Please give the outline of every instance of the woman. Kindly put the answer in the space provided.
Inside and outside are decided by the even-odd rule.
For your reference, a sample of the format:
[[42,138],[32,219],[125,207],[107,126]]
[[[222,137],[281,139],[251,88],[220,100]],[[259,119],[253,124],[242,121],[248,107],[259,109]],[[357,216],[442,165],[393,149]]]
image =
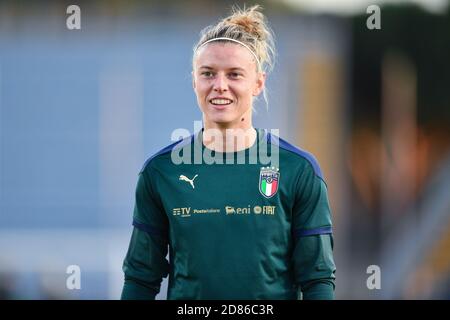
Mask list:
[[[314,157],[266,131],[252,127],[252,106],[254,98],[263,92],[267,72],[272,63],[273,49],[272,35],[258,6],[244,10],[237,10],[214,26],[206,27],[194,49],[193,62],[193,85],[203,117],[203,129],[194,135],[168,146],[147,160],[139,175],[133,221],[134,228],[128,252],[124,262],[125,283],[122,294],[122,299],[153,299],[159,291],[162,278],[169,275],[168,299],[298,299],[303,293],[303,299],[332,299],[334,295],[335,268],[332,253],[331,217],[326,188],[320,169]],[[165,259],[168,251],[170,263]]]

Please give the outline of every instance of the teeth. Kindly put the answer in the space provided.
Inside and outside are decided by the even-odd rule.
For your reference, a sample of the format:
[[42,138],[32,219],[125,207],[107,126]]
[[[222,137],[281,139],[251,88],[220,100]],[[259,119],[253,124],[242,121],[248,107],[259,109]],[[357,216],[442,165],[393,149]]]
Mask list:
[[230,104],[232,101],[228,99],[212,99],[211,102],[212,104],[225,105]]

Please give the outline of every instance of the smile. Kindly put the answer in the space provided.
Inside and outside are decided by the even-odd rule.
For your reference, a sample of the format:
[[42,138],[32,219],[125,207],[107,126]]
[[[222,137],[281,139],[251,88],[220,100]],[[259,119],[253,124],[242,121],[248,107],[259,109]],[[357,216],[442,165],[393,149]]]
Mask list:
[[233,101],[233,100],[222,98],[218,99],[211,99],[210,102],[211,104],[216,105],[228,105],[232,103]]

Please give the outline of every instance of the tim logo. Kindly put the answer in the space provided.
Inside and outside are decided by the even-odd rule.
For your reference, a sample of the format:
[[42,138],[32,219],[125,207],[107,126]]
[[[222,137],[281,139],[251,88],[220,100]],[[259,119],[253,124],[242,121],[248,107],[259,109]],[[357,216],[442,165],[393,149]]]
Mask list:
[[184,207],[182,208],[174,208],[173,211],[173,215],[176,216],[186,217],[190,217],[192,215],[190,214],[191,208],[189,207]]
[[280,177],[279,169],[274,167],[262,167],[260,171],[259,188],[259,190],[264,197],[269,198],[273,197],[277,192],[279,183]]

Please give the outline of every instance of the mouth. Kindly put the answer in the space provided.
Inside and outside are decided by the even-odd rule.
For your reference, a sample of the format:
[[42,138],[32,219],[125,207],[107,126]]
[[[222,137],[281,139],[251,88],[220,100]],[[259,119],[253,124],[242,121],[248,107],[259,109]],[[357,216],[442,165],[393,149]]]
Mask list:
[[226,98],[214,98],[209,100],[210,104],[211,104],[217,109],[223,109],[232,104],[233,102],[233,100]]

